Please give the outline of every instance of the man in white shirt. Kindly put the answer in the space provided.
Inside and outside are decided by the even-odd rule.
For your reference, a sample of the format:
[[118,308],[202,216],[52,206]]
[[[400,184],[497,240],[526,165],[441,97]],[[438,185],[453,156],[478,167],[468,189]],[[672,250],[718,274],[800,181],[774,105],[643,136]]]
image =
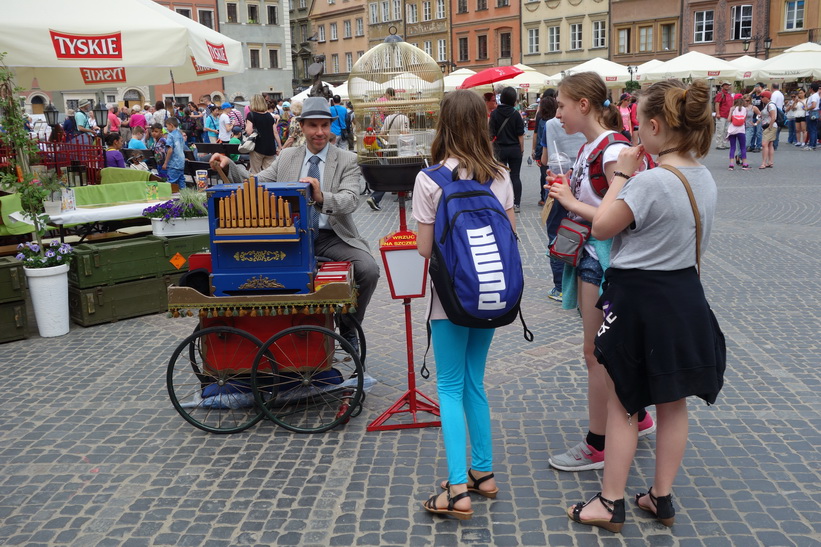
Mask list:
[[219,117],[219,140],[224,143],[227,143],[232,137],[232,132],[233,124],[229,115],[232,108],[232,105],[228,102],[224,102],[220,107],[222,111]]
[[[774,83],[770,85],[772,90],[771,95],[771,102],[782,112],[784,111],[784,107],[785,99],[783,94],[780,90],[780,84]],[[780,133],[783,127],[778,126],[777,130],[776,139],[773,144],[774,150],[777,150],[780,138]]]
[[811,151],[815,150],[817,142],[819,118],[819,102],[821,102],[819,95],[819,84],[815,82],[810,85],[812,92],[806,102],[806,122],[809,139],[807,144],[804,150]]

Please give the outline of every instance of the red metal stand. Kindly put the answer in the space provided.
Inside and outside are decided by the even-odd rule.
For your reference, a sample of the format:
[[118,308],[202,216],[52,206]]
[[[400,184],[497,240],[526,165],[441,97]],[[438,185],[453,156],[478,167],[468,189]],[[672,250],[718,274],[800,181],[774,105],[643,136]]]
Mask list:
[[[438,417],[440,415],[438,403],[422,393],[416,387],[416,380],[413,353],[411,307],[411,298],[403,298],[403,304],[405,311],[406,343],[408,362],[408,389],[394,404],[367,427],[367,431],[380,431],[442,426],[439,420],[424,422],[420,421],[417,413],[426,412]],[[405,192],[399,192],[400,231],[407,231],[405,204]],[[414,421],[405,423],[386,425],[385,422],[395,415],[409,413]]]

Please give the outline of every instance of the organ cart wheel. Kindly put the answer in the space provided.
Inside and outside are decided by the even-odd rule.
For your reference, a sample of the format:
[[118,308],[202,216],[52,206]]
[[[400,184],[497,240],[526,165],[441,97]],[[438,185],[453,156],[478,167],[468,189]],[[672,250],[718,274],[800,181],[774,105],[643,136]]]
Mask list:
[[[215,326],[202,329],[198,328],[178,346],[171,357],[167,370],[167,389],[174,407],[187,422],[204,431],[224,434],[241,432],[257,423],[264,416],[255,401],[250,382],[250,369],[262,343],[258,338],[242,330],[225,326]],[[268,400],[273,397],[274,382],[272,375],[266,375],[264,367],[256,379],[259,384],[260,400]]]
[[359,350],[359,356],[364,371],[366,363],[366,343],[363,330],[359,321],[354,315],[347,313],[337,312],[334,317],[335,322],[338,332],[342,332],[342,328],[345,327],[353,330],[356,334]]
[[[261,408],[267,418],[288,430],[299,433],[320,433],[347,422],[353,414],[361,412],[361,404],[364,394],[364,372],[359,356],[349,342],[335,332],[323,327],[306,325],[284,329],[270,338],[257,352],[251,371],[251,383],[257,406]],[[271,391],[265,389],[266,385],[274,377],[273,391],[276,395],[273,400],[266,398]]]

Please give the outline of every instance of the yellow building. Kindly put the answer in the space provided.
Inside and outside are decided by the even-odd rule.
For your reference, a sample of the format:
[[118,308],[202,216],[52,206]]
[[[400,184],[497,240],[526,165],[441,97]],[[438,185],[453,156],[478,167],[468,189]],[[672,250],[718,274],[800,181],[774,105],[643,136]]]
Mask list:
[[528,1],[524,0],[521,9],[522,33],[522,62],[547,74],[552,75],[596,57],[608,58],[610,49],[608,9],[611,3],[607,0],[534,0]]
[[346,81],[354,64],[369,47],[366,29],[365,0],[314,0],[310,14],[311,28],[315,31],[312,40],[314,44],[313,51],[315,55],[325,55],[323,80],[333,85],[340,85]]
[[406,33],[403,37],[406,42],[410,43],[424,51],[441,65],[443,73],[449,73],[453,67],[453,56],[450,41],[450,29],[451,25],[449,0],[405,0],[405,25]]

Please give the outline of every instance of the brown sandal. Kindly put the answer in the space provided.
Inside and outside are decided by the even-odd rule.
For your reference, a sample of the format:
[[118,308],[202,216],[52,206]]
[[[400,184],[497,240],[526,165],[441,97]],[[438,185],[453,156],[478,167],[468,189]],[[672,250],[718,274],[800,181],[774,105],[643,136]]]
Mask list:
[[473,510],[465,511],[455,509],[454,504],[458,501],[465,498],[469,498],[469,492],[466,491],[456,495],[455,497],[451,497],[449,487],[446,491],[446,495],[448,503],[447,509],[443,509],[437,508],[436,503],[438,495],[434,495],[425,502],[423,504],[423,508],[429,512],[442,515],[452,516],[460,520],[467,520],[471,518],[473,514]]
[[[486,490],[482,490],[479,488],[482,483],[494,477],[494,473],[491,473],[483,477],[477,479],[472,473],[472,470],[468,470],[468,477],[472,482],[472,486],[468,482],[468,491],[490,499],[495,499],[499,491],[498,487],[491,491]],[[449,489],[450,483],[446,481],[444,484],[440,485],[443,490]]]

